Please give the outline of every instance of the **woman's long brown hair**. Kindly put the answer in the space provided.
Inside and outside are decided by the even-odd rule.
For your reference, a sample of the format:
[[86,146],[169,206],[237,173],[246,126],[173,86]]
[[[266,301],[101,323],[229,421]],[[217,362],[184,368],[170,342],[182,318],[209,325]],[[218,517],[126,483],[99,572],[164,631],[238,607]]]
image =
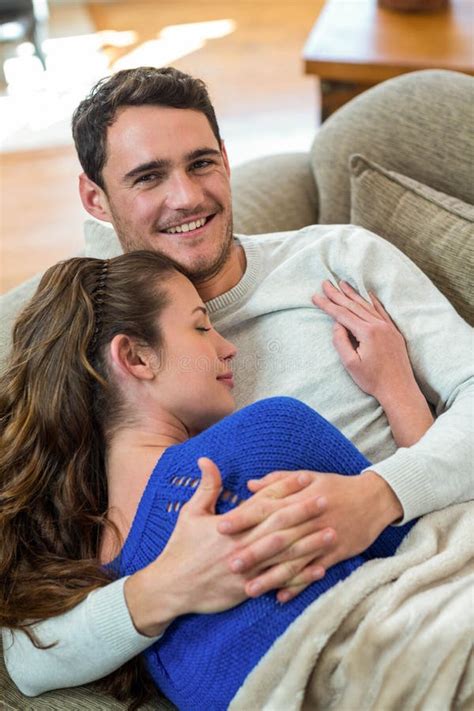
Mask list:
[[[117,333],[124,333],[139,342],[157,348],[163,347],[158,316],[167,303],[166,281],[176,273],[176,264],[152,252],[135,252],[106,261],[88,258],[75,258],[56,265],[46,272],[35,294],[16,321],[10,360],[0,382],[0,626],[26,632],[38,647],[42,644],[31,631],[31,624],[66,612],[78,604],[93,590],[110,582],[111,578],[100,564],[100,544],[107,518],[108,497],[104,461],[107,437],[127,415],[119,393],[108,374],[106,347]],[[100,683],[101,687],[121,700],[130,700],[135,708],[148,696],[151,686],[139,660],[133,660]]]

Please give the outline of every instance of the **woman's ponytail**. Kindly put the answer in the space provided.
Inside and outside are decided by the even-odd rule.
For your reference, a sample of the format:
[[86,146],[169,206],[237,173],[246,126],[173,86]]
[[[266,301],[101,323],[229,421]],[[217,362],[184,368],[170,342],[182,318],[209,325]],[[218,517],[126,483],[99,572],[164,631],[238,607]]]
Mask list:
[[[22,312],[14,327],[11,362],[0,383],[0,412],[2,426],[0,464],[0,500],[2,547],[0,555],[0,575],[3,581],[0,626],[13,626],[21,620],[47,617],[58,612],[58,600],[52,589],[63,590],[66,577],[80,591],[89,584],[83,565],[90,566],[97,553],[96,541],[107,504],[103,459],[103,441],[93,413],[92,396],[98,376],[87,357],[95,328],[94,308],[91,288],[100,268],[95,259],[74,259],[50,269],[43,278],[35,296]],[[94,560],[94,572],[89,583],[97,586],[98,578],[103,578]],[[10,603],[13,594],[15,608]],[[32,604],[32,590],[36,603]]]

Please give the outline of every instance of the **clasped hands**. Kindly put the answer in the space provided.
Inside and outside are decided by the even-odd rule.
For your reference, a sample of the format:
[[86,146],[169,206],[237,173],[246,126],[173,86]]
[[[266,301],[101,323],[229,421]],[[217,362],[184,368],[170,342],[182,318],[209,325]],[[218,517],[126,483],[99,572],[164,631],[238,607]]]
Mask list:
[[125,583],[125,596],[132,620],[138,631],[150,637],[160,635],[172,621],[182,615],[192,613],[208,614],[224,611],[251,597],[256,597],[271,590],[277,590],[277,599],[283,603],[292,599],[314,581],[323,577],[329,567],[366,549],[386,526],[400,516],[400,503],[386,482],[371,470],[349,478],[338,474],[303,471],[271,473],[261,479],[247,482],[253,496],[225,515],[215,515],[215,506],[222,489],[221,474],[214,462],[202,457],[198,462],[202,476],[194,495],[180,510],[176,526],[161,555],[147,567],[131,576]]
[[377,537],[385,527],[399,516],[398,501],[385,481],[371,470],[352,477],[331,473],[298,471],[294,472],[274,472],[259,480],[251,480],[248,485],[254,495],[234,510],[218,518],[217,531],[235,537],[235,548],[227,559],[231,570],[246,576],[245,591],[248,596],[255,597],[271,590],[278,590],[277,599],[281,602],[288,602],[313,582],[323,577],[328,568],[365,550]]

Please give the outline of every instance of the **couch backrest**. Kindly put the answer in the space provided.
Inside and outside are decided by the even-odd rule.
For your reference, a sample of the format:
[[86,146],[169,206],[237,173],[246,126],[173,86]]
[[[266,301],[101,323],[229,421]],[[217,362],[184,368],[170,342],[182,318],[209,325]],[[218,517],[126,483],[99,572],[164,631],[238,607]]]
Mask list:
[[385,82],[365,92],[340,109],[326,121],[316,135],[311,150],[311,162],[319,194],[319,224],[348,223],[350,219],[350,176],[348,168],[350,155],[357,153],[389,169],[406,175],[437,190],[469,203],[474,204],[474,150],[472,138],[474,129],[474,78],[457,72],[438,70],[427,70],[404,75]]

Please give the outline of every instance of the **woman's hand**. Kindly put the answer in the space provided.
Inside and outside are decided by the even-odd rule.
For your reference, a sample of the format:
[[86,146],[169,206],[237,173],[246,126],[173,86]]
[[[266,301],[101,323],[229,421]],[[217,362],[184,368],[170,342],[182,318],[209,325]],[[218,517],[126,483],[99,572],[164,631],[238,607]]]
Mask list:
[[347,282],[341,281],[338,289],[326,280],[323,284],[324,296],[314,294],[312,302],[334,319],[333,342],[344,366],[361,389],[381,402],[388,392],[395,392],[399,389],[413,386],[414,378],[404,338],[374,294],[370,294],[371,302],[366,301]]
[[316,294],[312,297],[313,303],[334,319],[333,342],[344,366],[358,386],[365,392],[377,399],[385,411],[397,446],[410,446],[417,442],[434,421],[431,411],[416,381],[409,358],[405,340],[376,296],[370,292],[371,303],[360,296],[347,282],[341,281],[338,289],[326,280],[323,284],[324,297]]

